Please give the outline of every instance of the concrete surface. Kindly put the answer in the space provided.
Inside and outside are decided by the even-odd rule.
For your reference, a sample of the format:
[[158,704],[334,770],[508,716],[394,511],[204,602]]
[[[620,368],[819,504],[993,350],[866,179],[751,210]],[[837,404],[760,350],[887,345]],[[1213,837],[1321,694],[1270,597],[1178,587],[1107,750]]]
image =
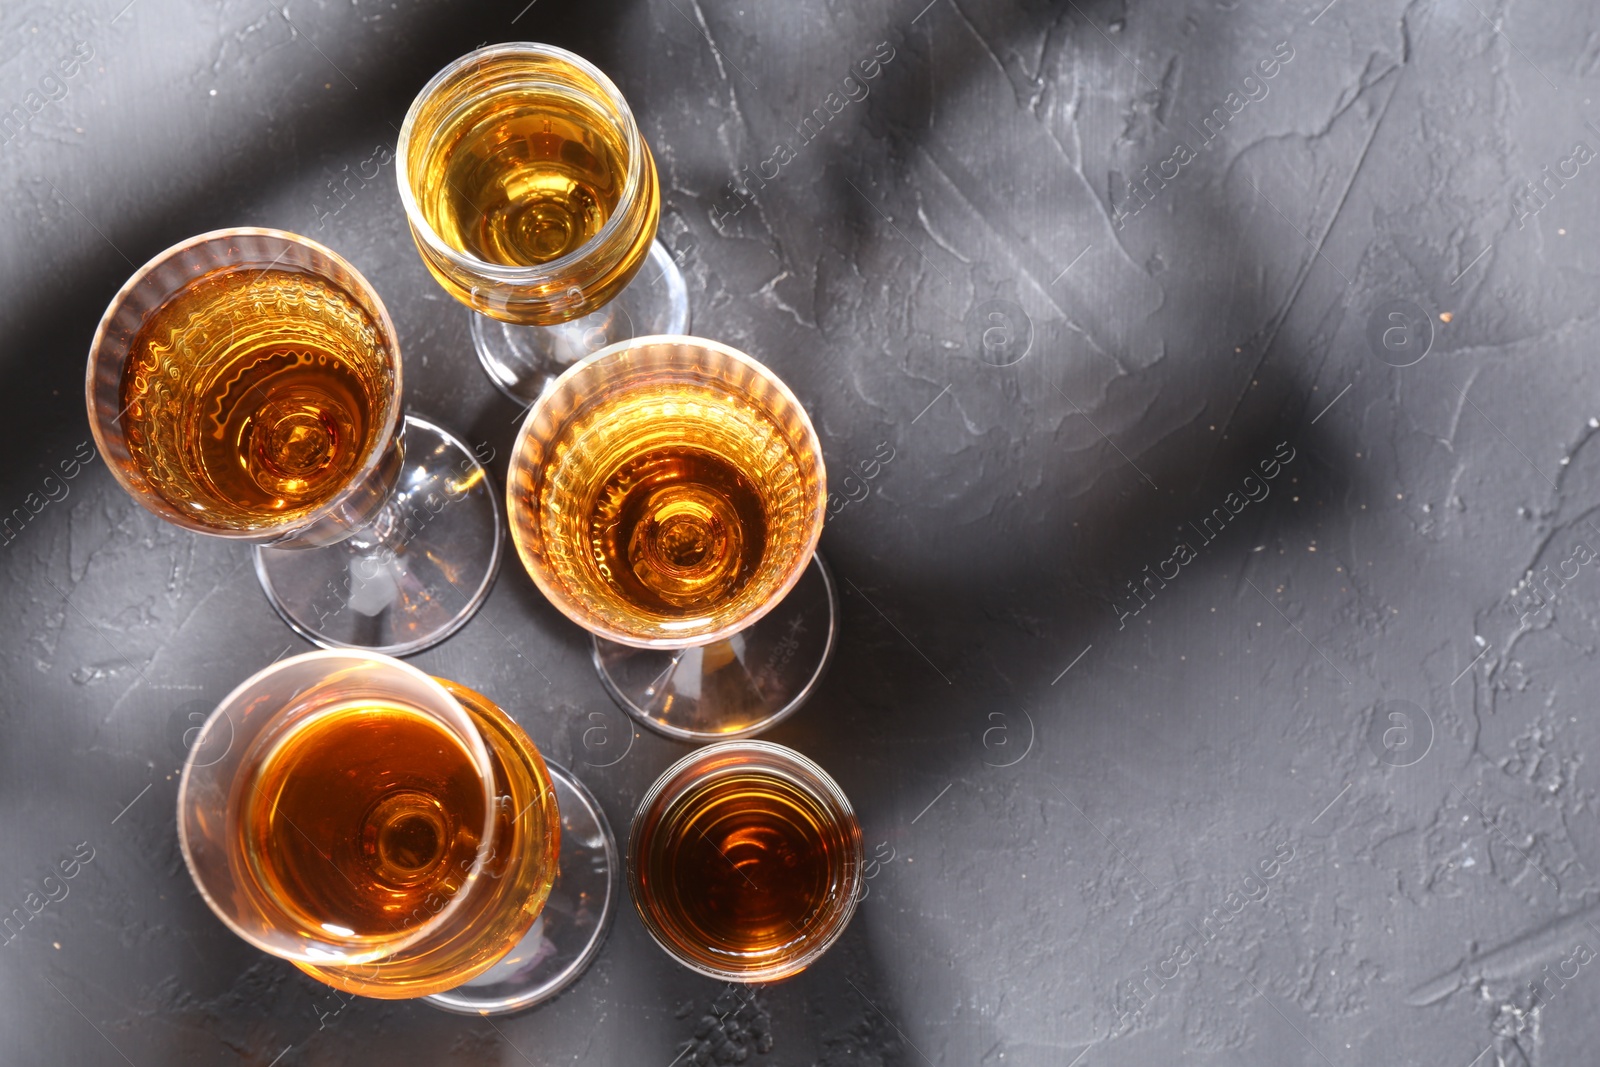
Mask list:
[[[1600,209],[1600,12],[1578,0],[1027,1],[438,3],[65,0],[0,8],[0,112],[23,109],[0,145],[0,388],[11,426],[0,508],[15,517],[0,554],[0,911],[40,911],[0,947],[0,1063],[29,1064],[1033,1065],[1586,1065],[1600,1034],[1600,828],[1589,761],[1600,731],[1587,697],[1600,681],[1600,421],[1595,220]],[[229,934],[196,896],[178,852],[172,813],[185,730],[243,676],[302,647],[260,595],[244,550],[164,527],[84,457],[83,364],[97,317],[134,266],[180,238],[221,225],[262,224],[304,232],[347,255],[384,294],[402,335],[411,407],[506,455],[518,411],[493,390],[471,354],[466,313],[429,279],[407,236],[390,163],[365,180],[428,75],[479,43],[522,38],[571,46],[609,70],[632,101],[662,169],[662,239],[684,263],[697,329],[769,361],[810,407],[841,494],[822,544],[843,589],[840,654],[818,695],[770,736],[821,761],[856,801],[876,865],[852,929],[819,966],[775,988],[735,993],[673,965],[626,909],[583,983],[541,1010],[489,1023],[414,1005],[341,1000]],[[482,615],[417,664],[496,697],[600,795],[617,827],[680,745],[629,733],[592,673],[585,640],[509,560]]]

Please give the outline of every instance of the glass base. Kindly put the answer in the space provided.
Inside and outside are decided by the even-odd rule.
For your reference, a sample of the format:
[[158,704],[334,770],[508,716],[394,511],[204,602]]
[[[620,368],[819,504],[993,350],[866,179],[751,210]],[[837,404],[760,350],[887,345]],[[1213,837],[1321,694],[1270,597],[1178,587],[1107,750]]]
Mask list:
[[499,566],[503,534],[498,494],[486,469],[462,441],[428,421],[407,415],[404,430],[404,461],[393,495],[370,526],[338,544],[316,548],[256,547],[256,573],[272,605],[294,630],[323,648],[359,648],[397,656],[414,654],[443,641],[467,622],[488,595]]
[[727,740],[752,736],[790,715],[809,695],[825,672],[834,650],[838,609],[834,582],[820,555],[815,555],[805,573],[780,604],[756,622],[727,639],[708,645],[678,650],[639,649],[595,637],[593,658],[604,686],[620,706],[642,724],[673,739],[693,741]]
[[609,303],[586,316],[553,326],[529,326],[506,322],[472,311],[471,331],[481,363],[494,384],[511,399],[527,405],[538,399],[557,376],[578,360],[610,344],[640,336],[688,333],[689,310],[685,283],[681,271],[658,239],[635,278]]
[[520,1011],[553,998],[580,977],[599,952],[607,934],[619,890],[620,862],[616,843],[604,813],[593,796],[568,770],[547,761],[561,819],[561,837],[558,873],[545,907],[529,933],[498,963],[478,977],[454,989],[423,998],[439,1008],[463,1014],[496,1015]]

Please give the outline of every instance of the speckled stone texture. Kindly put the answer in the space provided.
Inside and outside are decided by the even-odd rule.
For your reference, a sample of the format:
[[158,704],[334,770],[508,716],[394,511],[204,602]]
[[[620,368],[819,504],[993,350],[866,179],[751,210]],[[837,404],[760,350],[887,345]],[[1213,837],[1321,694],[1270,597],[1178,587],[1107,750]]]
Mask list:
[[[21,914],[0,937],[0,1062],[7,1064],[868,1065],[1588,1065],[1600,1033],[1600,827],[1588,758],[1600,742],[1590,699],[1600,678],[1600,425],[1595,224],[1600,205],[1600,12],[1580,0],[1208,0],[455,2],[66,0],[0,8],[0,377],[9,433],[0,497],[0,915]],[[92,454],[80,391],[87,348],[101,310],[134,267],[178,239],[215,227],[256,223],[303,232],[347,255],[387,299],[404,347],[410,407],[506,457],[518,414],[477,368],[464,311],[431,281],[408,239],[389,156],[408,102],[435,69],[480,43],[523,38],[567,45],[614,75],[657,153],[663,189],[662,239],[684,266],[697,331],[772,364],[812,411],[837,495],[822,546],[843,592],[839,656],[811,703],[769,735],[818,759],[856,801],[872,860],[868,893],[843,941],[802,977],[759,991],[724,988],[673,965],[626,908],[583,982],[543,1009],[492,1022],[337,996],[230,935],[197,897],[177,849],[173,809],[186,732],[242,677],[304,645],[267,606],[241,548],[172,530],[134,504]],[[683,745],[630,732],[590,669],[588,644],[509,559],[481,616],[416,664],[490,694],[600,796],[617,828]]]

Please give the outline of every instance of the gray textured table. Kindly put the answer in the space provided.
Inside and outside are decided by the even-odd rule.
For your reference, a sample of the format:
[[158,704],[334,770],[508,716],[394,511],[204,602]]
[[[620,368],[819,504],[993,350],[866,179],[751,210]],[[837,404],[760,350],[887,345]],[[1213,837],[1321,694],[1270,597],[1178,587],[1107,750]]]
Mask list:
[[[1593,1063],[1600,966],[1600,827],[1587,760],[1600,746],[1588,701],[1600,671],[1600,480],[1595,225],[1600,199],[1600,13],[1578,0],[1049,3],[593,2],[268,4],[72,1],[0,10],[0,390],[11,427],[0,540],[0,912],[28,916],[0,945],[0,1063],[9,1064],[922,1064],[1571,1065]],[[470,352],[467,314],[432,283],[410,244],[386,154],[409,100],[434,69],[482,42],[522,38],[568,45],[614,74],[659,154],[665,206],[660,234],[687,272],[696,328],[773,364],[812,410],[842,500],[822,542],[843,589],[840,653],[817,696],[770,735],[826,765],[858,804],[874,863],[869,893],[843,941],[807,974],[741,998],[672,964],[626,909],[584,981],[543,1009],[489,1023],[401,1003],[343,1002],[229,934],[197,898],[178,852],[172,810],[188,718],[284,651],[304,649],[260,595],[244,550],[174,531],[135,505],[90,454],[80,384],[93,325],[132,267],[183,236],[226,225],[277,225],[331,244],[370,276],[398,321],[413,408],[506,455],[517,410],[493,391]],[[415,663],[495,696],[602,797],[616,826],[682,745],[629,733],[590,669],[586,638],[544,602],[512,557],[480,617]]]

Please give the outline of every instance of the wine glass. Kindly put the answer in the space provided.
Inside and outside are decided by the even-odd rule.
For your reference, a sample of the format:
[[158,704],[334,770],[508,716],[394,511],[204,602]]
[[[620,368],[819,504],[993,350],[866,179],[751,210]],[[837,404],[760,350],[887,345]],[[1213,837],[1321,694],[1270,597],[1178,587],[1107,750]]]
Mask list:
[[626,101],[605,73],[572,52],[546,44],[510,43],[477,49],[438,72],[415,98],[402,125],[397,154],[397,179],[412,234],[425,264],[445,290],[472,309],[472,333],[479,358],[494,384],[519,403],[534,401],[565,366],[603,346],[637,335],[686,332],[690,318],[684,280],[675,262],[655,238],[660,208],[657,168]]
[[632,339],[602,350],[568,369],[528,411],[513,450],[506,488],[513,542],[530,576],[554,606],[594,635],[594,663],[617,703],[644,724],[675,739],[701,740],[749,736],[789,715],[810,694],[832,655],[837,607],[831,579],[815,551],[823,524],[827,490],[820,444],[804,408],[786,386],[758,361],[726,345],[692,337],[658,336]]
[[185,861],[202,896],[222,921],[245,940],[344,992],[384,999],[425,997],[442,1008],[482,1015],[516,1010],[552,996],[576,978],[599,951],[613,909],[616,848],[599,805],[569,773],[545,762],[521,728],[487,697],[391,658],[362,650],[309,652],[271,665],[240,684],[205,721],[181,772],[178,801],[179,838]]
[[407,655],[442,641],[465,623],[486,597],[498,568],[502,539],[498,497],[482,461],[454,435],[422,417],[402,414],[402,370],[394,327],[376,291],[348,262],[315,241],[276,229],[236,228],[202,234],[170,247],[139,269],[113,298],[93,339],[86,376],[86,402],[96,444],[118,482],[145,508],[180,528],[254,545],[255,570],[271,603],[294,630],[323,647],[360,647]]
[[742,983],[770,982],[796,974],[817,959],[844,931],[860,898],[865,879],[861,830],[846,795],[824,770],[794,750],[762,741],[725,741],[692,751],[662,774],[643,799],[632,823],[628,851],[629,886],[639,916],[656,942],[683,965],[713,978]]

